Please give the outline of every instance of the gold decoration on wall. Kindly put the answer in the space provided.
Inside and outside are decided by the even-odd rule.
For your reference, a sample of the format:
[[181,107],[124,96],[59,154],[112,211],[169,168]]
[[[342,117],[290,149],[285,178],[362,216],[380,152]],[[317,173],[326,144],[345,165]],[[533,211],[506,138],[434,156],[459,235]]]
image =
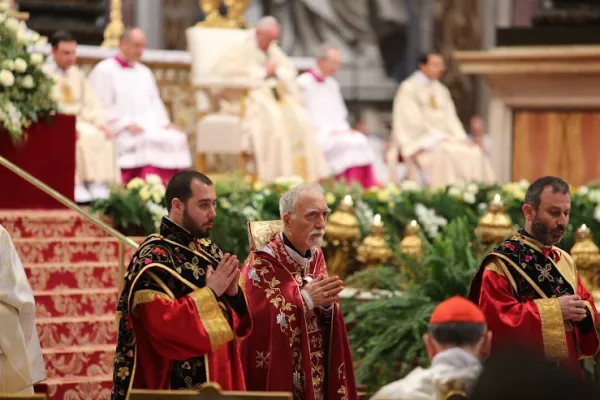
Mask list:
[[400,251],[405,254],[417,260],[421,259],[423,255],[422,248],[422,240],[420,236],[420,227],[416,220],[413,220],[407,227],[403,238],[400,242]]
[[116,48],[119,44],[120,38],[124,31],[124,26],[122,18],[122,7],[121,0],[111,0],[110,9],[110,21],[105,29],[104,34],[104,40],[101,47],[111,47]]
[[584,223],[576,232],[575,243],[570,252],[571,255],[578,269],[581,273],[582,281],[584,285],[593,295],[595,302],[600,302],[600,250],[593,240],[591,231]]
[[369,268],[377,267],[386,263],[392,258],[393,254],[386,241],[386,230],[379,214],[376,214],[368,236],[363,241],[358,249],[357,261],[358,260]]
[[350,195],[346,195],[334,213],[328,218],[328,222],[325,231],[325,240],[323,246],[328,268],[330,275],[337,275],[342,279],[346,278],[352,271],[349,270],[352,262],[354,260],[360,237],[359,223],[353,205],[353,201]]
[[[228,28],[232,29],[241,28],[245,28],[246,24],[245,17],[245,13],[247,9],[251,4],[251,0],[199,0],[199,5],[205,15],[205,19],[195,25],[208,28]],[[220,9],[223,4],[227,10],[226,15],[221,15]]]
[[504,204],[499,194],[496,194],[494,198],[490,203],[484,216],[480,220],[477,228],[476,229],[476,235],[479,236],[483,244],[488,245],[500,243],[513,233],[513,224],[511,219],[505,212]]

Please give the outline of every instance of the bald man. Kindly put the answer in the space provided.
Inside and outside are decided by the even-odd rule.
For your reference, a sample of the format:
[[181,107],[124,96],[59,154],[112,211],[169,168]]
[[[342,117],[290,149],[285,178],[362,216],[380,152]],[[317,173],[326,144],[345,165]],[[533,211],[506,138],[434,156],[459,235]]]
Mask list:
[[308,181],[316,181],[329,176],[329,168],[317,141],[315,133],[302,102],[300,91],[296,82],[297,72],[292,62],[283,52],[276,42],[280,33],[279,23],[275,18],[268,16],[261,19],[254,29],[249,30],[248,35],[243,42],[234,44],[216,64],[215,69],[211,74],[225,79],[250,81],[253,85],[246,101],[246,112],[242,122],[245,135],[245,144],[255,156],[259,180],[268,183],[273,182],[276,178],[297,175]]
[[375,156],[368,139],[364,134],[351,128],[348,122],[348,111],[343,98],[340,86],[334,76],[337,72],[341,63],[341,56],[339,51],[333,47],[325,45],[319,50],[316,67],[300,75],[297,80],[303,95],[303,100],[316,132],[318,141],[330,168],[337,180],[344,180],[349,183],[357,182],[367,189],[377,185],[373,167]]
[[186,134],[178,130],[171,122],[164,106],[152,71],[140,62],[146,45],[146,36],[140,28],[128,28],[121,37],[118,54],[97,64],[90,74],[89,79],[104,109],[109,127],[116,136],[116,145],[123,182],[127,182],[136,177],[144,178],[147,174],[157,174],[166,182],[176,173],[191,166],[191,158]]

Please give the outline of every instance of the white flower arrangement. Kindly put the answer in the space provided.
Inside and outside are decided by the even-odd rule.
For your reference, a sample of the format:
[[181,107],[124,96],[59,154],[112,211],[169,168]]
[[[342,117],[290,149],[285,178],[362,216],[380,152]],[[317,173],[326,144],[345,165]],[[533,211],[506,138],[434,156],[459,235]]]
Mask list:
[[435,210],[429,209],[422,204],[418,202],[415,206],[415,212],[417,219],[420,223],[426,233],[432,238],[437,237],[440,233],[440,228],[445,227],[448,222],[445,218],[436,214]]
[[476,201],[476,196],[479,191],[478,185],[474,183],[470,183],[466,184],[457,184],[453,185],[448,188],[448,195],[459,200],[463,201],[468,204],[474,204]]
[[144,179],[137,177],[128,182],[126,187],[128,191],[137,191],[138,196],[152,215],[156,226],[159,227],[163,216],[167,215],[167,209],[162,205],[164,200],[165,190],[166,190],[161,178],[153,174],[149,174]]
[[38,45],[44,41],[39,34],[28,29],[25,23],[19,21],[8,14],[9,8],[6,2],[0,2],[0,122],[4,128],[15,142],[22,141],[25,137],[24,129],[41,118],[57,111],[57,98],[51,95],[55,85],[54,80],[44,72],[43,67],[45,56],[38,53],[30,53],[28,47]]

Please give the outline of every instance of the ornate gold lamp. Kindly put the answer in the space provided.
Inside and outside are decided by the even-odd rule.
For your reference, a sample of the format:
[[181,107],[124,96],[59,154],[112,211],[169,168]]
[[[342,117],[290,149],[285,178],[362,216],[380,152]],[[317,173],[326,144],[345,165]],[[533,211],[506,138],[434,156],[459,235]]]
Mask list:
[[[229,28],[233,29],[244,28],[246,24],[245,17],[245,11],[251,5],[251,0],[199,0],[199,4],[205,15],[205,19],[197,23],[196,25],[208,28]],[[226,16],[221,15],[220,9],[223,4],[226,9]]]
[[385,238],[386,230],[381,220],[381,216],[378,213],[374,218],[369,234],[362,242],[358,249],[357,259],[369,268],[375,267],[383,264],[387,262],[392,258],[393,254],[387,243]]
[[419,234],[421,230],[419,225],[416,220],[413,220],[407,227],[403,238],[400,242],[400,251],[405,254],[410,256],[417,260],[421,259],[423,255],[422,250],[422,240]]
[[591,231],[584,223],[576,232],[575,243],[570,253],[573,259],[581,273],[583,284],[593,295],[595,302],[600,302],[600,250],[593,240]]
[[480,238],[483,244],[488,245],[499,243],[506,239],[513,231],[513,224],[511,219],[505,212],[504,204],[501,199],[500,195],[496,194],[490,203],[484,216],[480,220],[477,228],[476,229],[476,233]]
[[120,38],[124,31],[124,25],[122,19],[122,7],[121,0],[111,0],[110,7],[110,21],[105,29],[104,34],[104,40],[101,47],[118,47]]
[[325,254],[330,275],[337,275],[343,279],[350,274],[349,268],[351,263],[354,258],[360,237],[359,223],[354,211],[352,199],[350,195],[346,195],[336,211],[329,217],[325,232],[325,241],[323,247]]

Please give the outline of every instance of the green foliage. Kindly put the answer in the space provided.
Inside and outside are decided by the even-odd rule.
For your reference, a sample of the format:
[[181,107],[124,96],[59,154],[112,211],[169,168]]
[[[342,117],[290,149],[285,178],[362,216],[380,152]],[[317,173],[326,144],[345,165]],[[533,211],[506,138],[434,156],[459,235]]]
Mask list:
[[[10,135],[14,142],[22,142],[25,138],[24,129],[49,115],[58,109],[54,90],[55,82],[42,69],[45,57],[41,54],[28,53],[27,46],[38,43],[41,39],[40,35],[32,31],[28,31],[24,24],[11,17],[7,16],[5,10],[0,10],[0,120],[4,128]],[[6,7],[4,2],[1,7]]]
[[[460,217],[449,223],[444,234],[430,242],[424,241],[422,259],[418,261],[406,256],[398,255],[403,271],[398,273],[394,268],[385,267],[359,272],[348,279],[348,282],[377,282],[381,287],[397,291],[393,296],[362,302],[354,298],[343,301],[343,307],[346,312],[346,322],[350,326],[349,337],[355,359],[359,366],[356,372],[358,381],[367,385],[369,390],[374,390],[402,376],[417,365],[426,365],[428,361],[422,338],[427,330],[429,316],[437,304],[454,295],[466,296],[472,278],[480,260],[475,254],[472,231],[468,222],[468,217]],[[406,282],[408,287],[399,293],[400,286],[392,287],[384,281],[396,283],[401,281]]]

